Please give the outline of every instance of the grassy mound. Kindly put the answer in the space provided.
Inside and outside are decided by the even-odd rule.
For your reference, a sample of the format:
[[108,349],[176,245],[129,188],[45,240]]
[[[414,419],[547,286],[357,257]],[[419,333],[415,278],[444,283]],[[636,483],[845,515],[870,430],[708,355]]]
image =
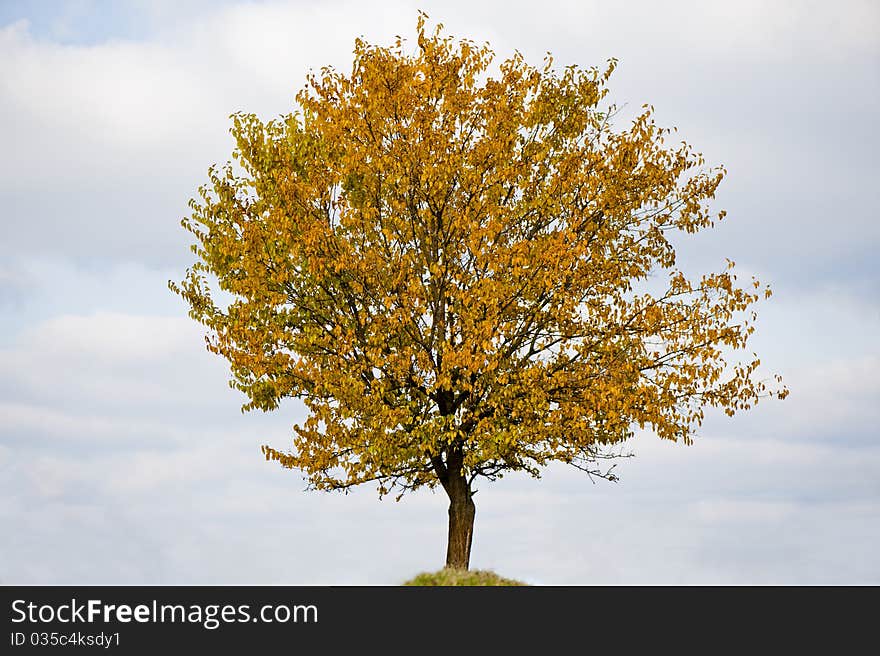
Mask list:
[[446,568],[432,573],[421,573],[402,585],[407,586],[523,586],[528,584],[522,582],[501,577],[491,571],[475,570],[461,570]]

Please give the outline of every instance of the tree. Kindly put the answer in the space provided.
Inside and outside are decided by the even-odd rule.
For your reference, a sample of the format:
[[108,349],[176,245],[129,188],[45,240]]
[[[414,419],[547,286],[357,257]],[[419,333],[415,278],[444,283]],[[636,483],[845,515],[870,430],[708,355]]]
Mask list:
[[[373,480],[382,494],[440,485],[450,498],[447,567],[468,568],[472,540],[475,482],[520,470],[535,475],[555,460],[615,481],[614,471],[598,466],[640,428],[689,444],[709,405],[732,414],[771,394],[784,398],[786,389],[771,390],[757,377],[758,357],[736,360],[754,329],[753,303],[771,292],[755,280],[738,287],[732,265],[692,280],[676,267],[675,233],[696,233],[724,217],[707,209],[725,170],[704,168],[703,158],[684,142],[666,147],[671,130],[658,127],[647,104],[625,129],[614,128],[615,106],[604,104],[614,59],[602,70],[569,66],[558,72],[549,57],[539,69],[516,54],[493,69],[491,48],[425,30],[425,15],[419,14],[417,48],[409,55],[401,38],[388,48],[356,41],[351,74],[324,68],[297,94],[298,110],[269,123],[245,113],[233,114],[234,161],[212,169],[183,226],[194,235],[197,260],[180,284],[168,284],[190,304],[190,315],[208,327],[207,348],[231,362],[232,386],[248,395],[243,409],[274,410],[285,397],[301,398],[309,412],[287,452],[263,445],[265,458],[302,471],[313,489],[342,490]],[[227,299],[215,302],[214,281]]]

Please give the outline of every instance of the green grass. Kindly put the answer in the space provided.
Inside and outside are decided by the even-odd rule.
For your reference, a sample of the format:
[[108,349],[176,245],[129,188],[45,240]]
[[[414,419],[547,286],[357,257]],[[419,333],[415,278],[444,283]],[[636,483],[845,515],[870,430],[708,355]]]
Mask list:
[[461,570],[445,568],[436,572],[419,574],[412,579],[402,584],[406,586],[525,586],[527,583],[501,577],[491,571],[479,570]]

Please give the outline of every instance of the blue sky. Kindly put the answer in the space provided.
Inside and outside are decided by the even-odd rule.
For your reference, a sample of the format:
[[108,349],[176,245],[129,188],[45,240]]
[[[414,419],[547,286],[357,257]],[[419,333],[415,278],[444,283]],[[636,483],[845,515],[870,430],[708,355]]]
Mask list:
[[6,0],[0,7],[0,23],[5,25],[21,19],[28,19],[31,34],[36,38],[50,39],[59,43],[83,45],[94,44],[111,39],[130,39],[144,36],[143,23],[136,21],[141,15],[137,7],[109,0],[98,0],[54,3],[23,0]]
[[[150,39],[159,31],[182,20],[192,20],[210,8],[219,9],[234,3],[229,0],[187,0],[183,2],[171,2],[164,0],[62,0],[50,2],[27,0],[5,0],[0,5],[0,24],[6,25],[22,19],[28,20],[30,33],[34,38],[49,40],[60,44],[82,46],[97,45],[115,40],[138,41]],[[260,0],[253,0],[248,4],[259,4]]]
[[880,10],[874,2],[807,3],[729,2],[487,2],[36,2],[0,2],[0,207],[0,520],[7,529],[0,545],[0,583],[394,583],[443,563],[446,511],[443,495],[419,494],[395,504],[366,489],[345,496],[305,493],[301,477],[263,462],[258,446],[266,441],[283,448],[303,409],[292,402],[271,415],[241,415],[223,363],[204,351],[200,330],[165,285],[191,262],[180,220],[210,164],[230,158],[229,114],[240,109],[270,117],[289,110],[307,71],[329,63],[346,68],[355,36],[386,43],[396,34],[411,35],[419,7],[457,36],[489,41],[501,57],[517,49],[536,62],[550,49],[559,64],[599,65],[612,55],[621,61],[610,87],[617,104],[653,103],[660,123],[678,126],[681,135],[729,171],[716,202],[729,216],[716,230],[682,243],[682,264],[695,270],[720,268],[727,256],[772,285],[776,294],[761,307],[755,346],[767,367],[784,375],[792,396],[731,419],[711,414],[694,446],[672,445],[642,434],[629,446],[637,456],[620,464],[621,484],[592,484],[576,472],[554,467],[539,482],[514,476],[480,490],[472,564],[536,583],[880,583],[880,379],[880,280],[877,202],[880,96]]

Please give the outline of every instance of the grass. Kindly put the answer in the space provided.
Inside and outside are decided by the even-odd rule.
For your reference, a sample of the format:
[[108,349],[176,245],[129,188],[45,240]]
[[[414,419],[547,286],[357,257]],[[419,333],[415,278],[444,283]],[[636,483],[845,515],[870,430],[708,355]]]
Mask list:
[[501,577],[493,572],[484,570],[464,570],[445,568],[436,572],[419,574],[402,585],[406,586],[525,586],[527,583]]

